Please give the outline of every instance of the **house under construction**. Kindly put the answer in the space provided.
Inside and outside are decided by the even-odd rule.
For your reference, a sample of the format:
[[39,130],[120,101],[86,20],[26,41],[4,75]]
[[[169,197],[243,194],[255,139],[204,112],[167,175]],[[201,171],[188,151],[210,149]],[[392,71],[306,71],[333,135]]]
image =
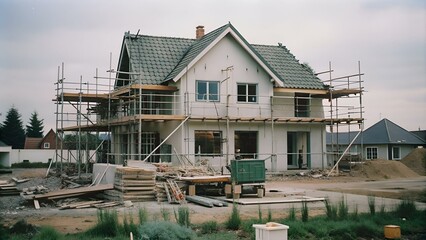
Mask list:
[[[186,162],[207,164],[214,169],[223,171],[232,159],[264,159],[268,171],[283,171],[296,168],[324,168],[333,166],[345,149],[332,149],[331,153],[326,152],[326,131],[339,131],[345,128],[363,131],[363,114],[362,99],[363,89],[359,62],[356,74],[334,78],[332,68],[322,73],[315,74],[306,66],[300,63],[283,44],[273,45],[255,45],[248,42],[230,23],[205,34],[203,25],[196,27],[196,39],[151,36],[125,33],[117,68],[107,70],[109,76],[99,76],[97,71],[93,82],[65,81],[63,65],[62,74],[59,67],[55,101],[56,105],[57,132],[63,137],[66,132],[73,132],[81,142],[85,133],[108,136],[98,147],[97,159],[92,158],[92,162],[124,163],[127,159],[154,162]],[[80,141],[77,145],[81,153],[75,157],[78,163],[87,150]],[[63,148],[58,145],[56,162],[62,162]]]

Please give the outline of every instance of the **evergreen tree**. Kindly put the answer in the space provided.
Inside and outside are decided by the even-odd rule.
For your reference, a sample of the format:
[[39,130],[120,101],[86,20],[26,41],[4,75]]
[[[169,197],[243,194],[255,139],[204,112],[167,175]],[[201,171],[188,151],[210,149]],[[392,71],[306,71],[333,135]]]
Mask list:
[[2,133],[2,141],[8,145],[12,146],[13,149],[22,149],[24,146],[25,136],[25,132],[21,118],[21,116],[16,108],[12,107],[13,108],[10,108],[7,114],[5,121],[3,122]]
[[26,136],[29,137],[34,137],[39,138],[43,137],[43,127],[44,129],[43,123],[43,119],[38,119],[38,115],[37,112],[33,112],[30,119],[29,123],[30,124],[26,126]]

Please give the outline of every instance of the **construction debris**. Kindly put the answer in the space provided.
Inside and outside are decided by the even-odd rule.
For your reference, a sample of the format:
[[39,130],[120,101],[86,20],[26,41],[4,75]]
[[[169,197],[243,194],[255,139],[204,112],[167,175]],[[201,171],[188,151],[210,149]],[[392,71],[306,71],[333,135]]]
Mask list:
[[51,192],[43,194],[38,195],[34,195],[34,199],[51,199],[49,200],[55,199],[59,199],[63,198],[79,196],[87,194],[96,193],[107,190],[111,190],[115,187],[111,184],[103,184],[105,185],[100,185],[89,187],[85,187],[70,189],[65,189]]
[[59,207],[60,210],[69,209],[76,209],[89,208],[94,207],[99,209],[102,208],[110,207],[120,205],[120,203],[118,202],[106,202],[102,200],[95,200],[91,201],[81,201],[70,203],[64,204]]
[[225,207],[229,205],[225,202],[219,200],[213,199],[208,198],[200,196],[186,196],[186,199],[190,202],[196,203],[201,205],[203,206],[210,207],[210,208],[214,206],[219,207]]
[[0,196],[11,195],[19,195],[20,191],[19,191],[14,183],[9,183],[6,181],[1,181],[0,184]]

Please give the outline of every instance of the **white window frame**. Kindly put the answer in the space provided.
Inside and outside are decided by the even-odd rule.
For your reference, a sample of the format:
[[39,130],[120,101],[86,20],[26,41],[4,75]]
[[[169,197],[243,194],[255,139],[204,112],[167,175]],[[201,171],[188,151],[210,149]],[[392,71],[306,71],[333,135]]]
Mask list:
[[[378,148],[376,147],[366,147],[366,159],[368,160],[377,159],[378,157]],[[370,151],[376,150],[375,151],[375,158],[373,152],[370,152],[370,154],[368,153],[370,149]]]
[[[237,102],[240,103],[258,103],[258,84],[254,83],[237,83]],[[255,90],[256,92],[254,96],[254,101],[252,101],[252,99],[253,95],[249,95],[249,86],[255,86]],[[244,95],[238,93],[238,90],[239,86],[245,86],[245,91]],[[242,95],[245,99],[244,101],[240,100],[240,95],[242,98]]]
[[45,142],[43,145],[44,150],[45,149],[49,149],[50,147],[50,143],[49,142]]
[[[214,81],[200,80],[196,80],[196,84],[195,89],[196,92],[195,97],[196,101],[207,102],[220,102],[220,81]],[[206,85],[206,93],[200,94],[199,91],[199,84],[201,83],[205,83]],[[217,93],[211,93],[210,86],[210,84],[216,84],[217,86]],[[216,96],[217,99],[212,98],[212,96]]]
[[[393,148],[392,146],[392,159],[395,160],[400,160],[401,158],[401,148],[399,147],[394,146]],[[394,149],[398,149],[398,157],[395,157],[395,154]]]

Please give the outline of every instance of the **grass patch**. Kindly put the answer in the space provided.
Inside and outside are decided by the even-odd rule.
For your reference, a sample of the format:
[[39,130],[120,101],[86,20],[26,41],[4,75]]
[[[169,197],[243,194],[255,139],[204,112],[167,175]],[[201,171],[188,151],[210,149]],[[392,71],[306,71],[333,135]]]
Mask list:
[[99,209],[97,216],[98,223],[93,227],[94,228],[89,229],[87,233],[92,236],[110,237],[114,237],[118,235],[119,233],[119,227],[118,216],[116,211],[100,210]]
[[309,211],[308,206],[306,201],[303,201],[302,204],[301,214],[301,218],[303,222],[307,222],[309,217]]
[[376,207],[375,198],[374,196],[368,196],[368,202],[369,210],[371,215],[375,215],[376,211]]
[[338,209],[337,214],[338,214],[338,218],[342,220],[345,219],[347,219],[349,214],[349,209],[345,198],[342,195],[342,198],[338,205]]
[[241,219],[240,215],[239,210],[236,203],[233,203],[232,213],[231,214],[225,224],[227,229],[234,230],[238,230],[240,227],[241,223]]
[[52,227],[48,226],[44,226],[46,227],[41,227],[40,231],[35,235],[33,239],[36,240],[56,240],[61,239],[63,238],[62,234]]
[[179,207],[177,212],[175,211],[174,210],[174,215],[177,223],[182,226],[189,227],[190,225],[190,219],[189,215],[190,215],[188,207],[184,207],[182,206],[180,207]]
[[292,206],[289,210],[289,214],[288,215],[287,220],[292,221],[296,220],[296,211],[293,205]]
[[139,224],[141,224],[141,225],[147,222],[148,220],[148,213],[146,208],[144,206],[143,208],[139,208],[138,210],[138,214]]
[[196,236],[194,232],[191,229],[178,224],[172,223],[168,221],[160,221],[156,222],[148,222],[144,224],[139,227],[139,239],[144,240],[158,239],[159,240],[185,240],[194,239]]
[[210,234],[218,232],[219,228],[219,226],[217,222],[215,221],[208,221],[201,224],[201,233],[204,234]]

